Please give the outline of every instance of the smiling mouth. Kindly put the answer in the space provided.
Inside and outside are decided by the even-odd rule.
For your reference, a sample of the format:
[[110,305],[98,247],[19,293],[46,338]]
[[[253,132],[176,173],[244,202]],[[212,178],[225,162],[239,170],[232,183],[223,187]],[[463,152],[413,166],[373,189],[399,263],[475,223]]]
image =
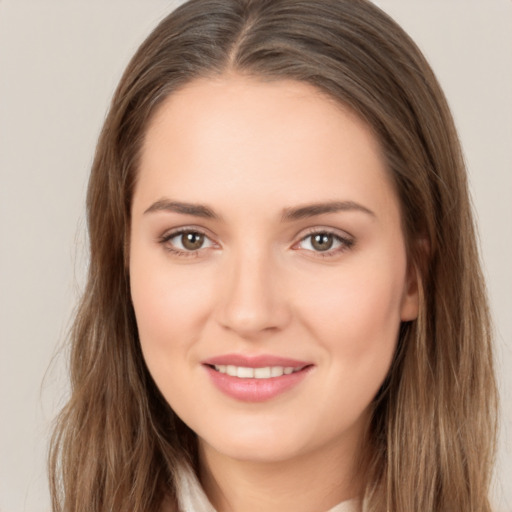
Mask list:
[[206,365],[218,372],[232,377],[236,377],[240,379],[270,379],[299,372],[310,365],[295,367],[274,366],[258,367],[249,367],[230,365]]
[[224,394],[236,400],[247,402],[264,402],[275,398],[293,389],[306,379],[315,365],[308,362],[285,358],[271,356],[247,357],[234,354],[216,357],[203,362],[203,366],[206,370],[214,386]]

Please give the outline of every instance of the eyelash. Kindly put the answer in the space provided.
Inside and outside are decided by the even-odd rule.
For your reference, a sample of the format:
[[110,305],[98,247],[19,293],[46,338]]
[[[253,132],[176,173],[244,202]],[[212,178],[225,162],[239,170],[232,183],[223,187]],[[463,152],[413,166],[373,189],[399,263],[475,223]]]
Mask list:
[[[328,258],[334,257],[350,249],[354,246],[355,242],[353,238],[341,236],[335,232],[325,229],[317,229],[311,231],[302,237],[293,247],[295,247],[300,244],[316,235],[323,235],[332,236],[335,243],[340,243],[339,247],[332,249],[328,249],[324,251],[318,251],[307,249],[307,251],[315,254],[315,257]],[[175,247],[169,242],[174,238],[187,234],[195,234],[203,236],[209,241],[212,247],[214,244],[206,233],[196,228],[185,228],[187,227],[165,234],[158,239],[158,242],[163,245],[168,252],[180,257],[198,257],[201,251],[207,248],[203,247],[196,250],[183,250]]]
[[304,235],[298,242],[294,244],[294,247],[315,236],[316,235],[325,235],[333,237],[334,241],[333,243],[339,243],[338,247],[334,249],[330,248],[324,251],[307,250],[310,252],[314,253],[315,257],[328,258],[335,257],[344,252],[351,249],[355,245],[355,240],[352,238],[347,236],[343,236],[334,231],[327,229],[313,229]]
[[208,235],[204,232],[196,228],[188,228],[184,227],[166,234],[159,238],[159,243],[161,243],[167,251],[177,256],[182,257],[198,257],[201,250],[204,249],[203,247],[197,250],[184,250],[173,247],[170,241],[174,238],[181,236],[185,234],[195,234],[204,236],[205,239],[209,240],[213,246],[213,243]]

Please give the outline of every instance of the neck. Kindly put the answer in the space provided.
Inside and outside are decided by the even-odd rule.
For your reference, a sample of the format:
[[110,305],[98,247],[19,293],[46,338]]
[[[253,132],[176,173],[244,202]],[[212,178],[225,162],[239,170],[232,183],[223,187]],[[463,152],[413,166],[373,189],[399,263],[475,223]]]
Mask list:
[[350,446],[330,446],[296,457],[291,460],[266,462],[239,460],[224,456],[205,443],[199,442],[200,468],[200,480],[209,499],[217,512],[259,512],[263,510],[270,512],[289,510],[296,512],[327,511],[340,502],[359,496],[361,492],[361,478],[358,469],[358,456],[360,443],[355,443]]

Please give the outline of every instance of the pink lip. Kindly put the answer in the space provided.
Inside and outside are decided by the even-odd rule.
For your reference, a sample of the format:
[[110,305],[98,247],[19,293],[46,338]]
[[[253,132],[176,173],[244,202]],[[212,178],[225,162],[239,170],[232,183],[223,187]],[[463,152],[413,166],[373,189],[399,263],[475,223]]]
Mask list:
[[249,356],[238,354],[227,354],[219,356],[213,357],[203,361],[202,364],[209,365],[230,365],[254,368],[258,367],[277,366],[290,367],[297,368],[311,365],[311,362],[302,361],[294,359],[281,357],[272,355],[265,355]]
[[[293,388],[306,378],[313,366],[311,363],[292,359],[268,355],[254,356],[245,356],[237,354],[228,354],[211,358],[203,361],[203,365],[214,385],[222,392],[232,398],[247,402],[261,402],[269,400],[278,396]],[[251,368],[271,366],[278,366],[300,368],[302,369],[290,374],[267,379],[245,378],[234,377],[217,371],[212,367],[214,365],[230,365],[247,367]]]

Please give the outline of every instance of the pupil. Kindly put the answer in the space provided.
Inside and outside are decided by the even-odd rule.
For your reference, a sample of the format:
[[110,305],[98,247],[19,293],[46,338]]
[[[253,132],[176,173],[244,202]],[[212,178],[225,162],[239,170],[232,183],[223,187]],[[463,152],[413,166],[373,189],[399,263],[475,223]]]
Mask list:
[[182,243],[185,248],[189,250],[195,250],[199,249],[202,245],[204,240],[204,235],[197,233],[190,232],[182,235]]
[[329,234],[317,234],[313,236],[312,245],[316,250],[321,251],[325,251],[331,248],[333,244],[333,236]]

